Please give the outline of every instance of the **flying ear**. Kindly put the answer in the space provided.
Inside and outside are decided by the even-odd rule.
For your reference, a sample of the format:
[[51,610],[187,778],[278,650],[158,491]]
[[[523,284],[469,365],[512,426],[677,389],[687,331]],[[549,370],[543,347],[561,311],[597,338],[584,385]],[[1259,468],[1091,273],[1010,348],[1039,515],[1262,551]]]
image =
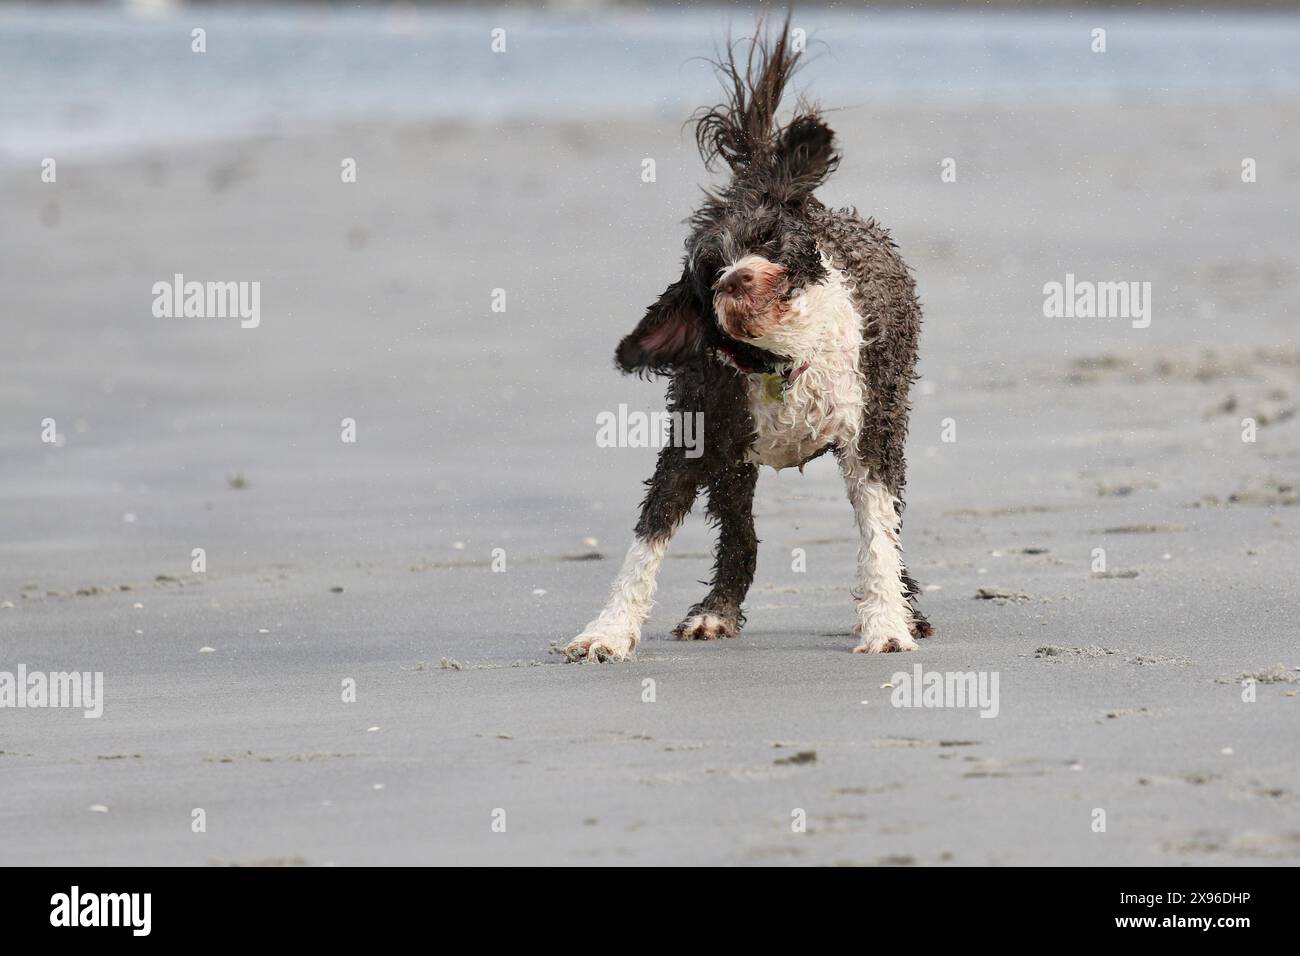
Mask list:
[[633,332],[623,338],[616,351],[615,361],[622,371],[665,375],[675,365],[698,350],[702,341],[702,321],[698,303],[684,276],[670,285],[657,302],[651,306]]
[[775,151],[773,167],[774,190],[783,201],[794,201],[804,198],[823,183],[840,163],[840,156],[834,145],[834,133],[816,112],[809,112],[795,117],[780,133]]

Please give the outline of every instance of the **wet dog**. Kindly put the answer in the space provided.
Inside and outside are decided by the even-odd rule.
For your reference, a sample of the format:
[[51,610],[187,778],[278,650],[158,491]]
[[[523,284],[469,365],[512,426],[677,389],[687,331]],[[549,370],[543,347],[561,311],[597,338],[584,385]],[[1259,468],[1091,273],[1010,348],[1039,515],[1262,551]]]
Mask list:
[[862,538],[857,565],[855,652],[911,651],[932,629],[915,604],[919,590],[903,563],[900,543],[905,445],[921,318],[913,280],[886,230],[852,210],[828,210],[813,194],[840,162],[833,132],[816,109],[800,102],[784,124],[777,122],[778,107],[797,63],[787,23],[774,38],[753,40],[742,63],[732,47],[718,64],[727,101],[695,116],[696,140],[707,167],[721,160],[732,172],[727,186],[710,192],[690,220],[683,271],[617,348],[616,363],[625,372],[667,376],[670,411],[705,415],[704,454],[691,458],[671,441],[663,448],[643,502],[633,542],[603,610],[565,649],[570,660],[623,660],[636,649],[669,541],[703,489],[718,536],[711,590],[673,631],[680,640],[736,638],[745,620],[741,606],[755,573],[757,547],[751,507],[760,465],[796,468],[829,451],[837,457]]

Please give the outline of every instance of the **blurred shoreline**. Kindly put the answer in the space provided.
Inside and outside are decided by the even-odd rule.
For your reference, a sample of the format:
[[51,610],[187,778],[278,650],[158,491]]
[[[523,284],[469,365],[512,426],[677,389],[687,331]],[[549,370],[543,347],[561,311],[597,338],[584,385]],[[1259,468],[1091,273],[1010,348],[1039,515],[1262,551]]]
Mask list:
[[[512,122],[599,121],[607,116],[680,121],[717,97],[717,85],[704,58],[729,31],[740,35],[753,26],[749,9],[710,7],[668,11],[637,7],[565,8],[553,14],[513,7],[484,10],[454,6],[352,8],[274,4],[200,7],[207,50],[200,56],[191,50],[189,8],[164,9],[158,17],[137,17],[116,6],[0,7],[0,57],[7,79],[0,89],[0,165],[60,155],[84,162],[145,147],[291,134],[357,121],[396,122],[451,121],[483,126]],[[1052,98],[1068,106],[1170,94],[1212,99],[1300,95],[1300,13],[1215,11],[1182,12],[1106,8],[1107,53],[1089,50],[1094,20],[1074,9],[969,11],[941,9],[863,11],[813,7],[797,12],[811,56],[798,84],[833,109],[1027,106]],[[489,36],[497,27],[506,30],[506,53],[493,54]]]

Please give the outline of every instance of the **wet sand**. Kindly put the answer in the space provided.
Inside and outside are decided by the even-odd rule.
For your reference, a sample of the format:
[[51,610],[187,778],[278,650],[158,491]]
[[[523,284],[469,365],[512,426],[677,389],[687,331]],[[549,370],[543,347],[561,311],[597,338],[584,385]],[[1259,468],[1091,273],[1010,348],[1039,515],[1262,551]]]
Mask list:
[[[0,864],[308,863],[1284,864],[1300,859],[1299,538],[1300,267],[1293,236],[1300,209],[1300,102],[1047,103],[1017,110],[851,110],[837,116],[847,159],[824,198],[881,218],[915,269],[927,315],[912,431],[904,546],[938,635],[912,655],[851,655],[853,521],[832,461],[761,477],[757,507],[761,554],[742,639],[709,645],[672,642],[667,633],[703,592],[712,537],[697,514],[674,540],[635,663],[569,666],[549,648],[574,636],[599,607],[626,545],[654,449],[597,447],[596,415],[619,408],[659,410],[662,386],[617,376],[612,347],[673,277],[701,166],[677,124],[621,122],[486,129],[448,125],[373,126],[60,167],[56,185],[25,169],[0,173],[0,410],[0,669],[103,671],[107,701],[99,721],[65,709],[0,712]],[[151,285],[179,272],[198,280],[261,281],[261,321],[153,317]],[[927,670],[997,672],[1000,713],[890,706],[890,676],[919,664]],[[1152,320],[1043,318],[1043,283],[1082,279],[1152,282]],[[1242,702],[1241,675],[1259,674],[1255,703]],[[1258,159],[1259,182],[1239,181],[1244,156]],[[61,446],[40,442],[44,418],[56,420]],[[940,182],[940,160],[957,158],[957,183]],[[656,158],[657,183],[640,182],[642,158]],[[357,159],[358,182],[339,181],[344,157]],[[1256,442],[1242,442],[1242,417],[1257,419]],[[357,442],[340,441],[342,419],[356,420]],[[193,809],[206,810],[207,832],[191,832]]]

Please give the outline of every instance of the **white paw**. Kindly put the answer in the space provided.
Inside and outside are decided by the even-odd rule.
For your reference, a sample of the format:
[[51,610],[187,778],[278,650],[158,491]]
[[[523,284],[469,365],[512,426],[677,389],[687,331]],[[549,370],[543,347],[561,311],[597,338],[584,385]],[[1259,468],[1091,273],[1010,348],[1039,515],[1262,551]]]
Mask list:
[[918,647],[907,626],[900,629],[888,629],[879,627],[864,628],[860,625],[854,628],[855,635],[859,637],[861,642],[853,648],[853,653],[866,653],[871,654],[910,651]]
[[633,652],[639,640],[639,629],[630,625],[614,626],[604,622],[592,622],[583,633],[571,641],[565,648],[565,654],[569,661],[623,661]]
[[672,633],[680,640],[713,640],[721,638],[734,638],[739,636],[739,629],[733,620],[708,612],[703,612],[689,617],[678,625]]

